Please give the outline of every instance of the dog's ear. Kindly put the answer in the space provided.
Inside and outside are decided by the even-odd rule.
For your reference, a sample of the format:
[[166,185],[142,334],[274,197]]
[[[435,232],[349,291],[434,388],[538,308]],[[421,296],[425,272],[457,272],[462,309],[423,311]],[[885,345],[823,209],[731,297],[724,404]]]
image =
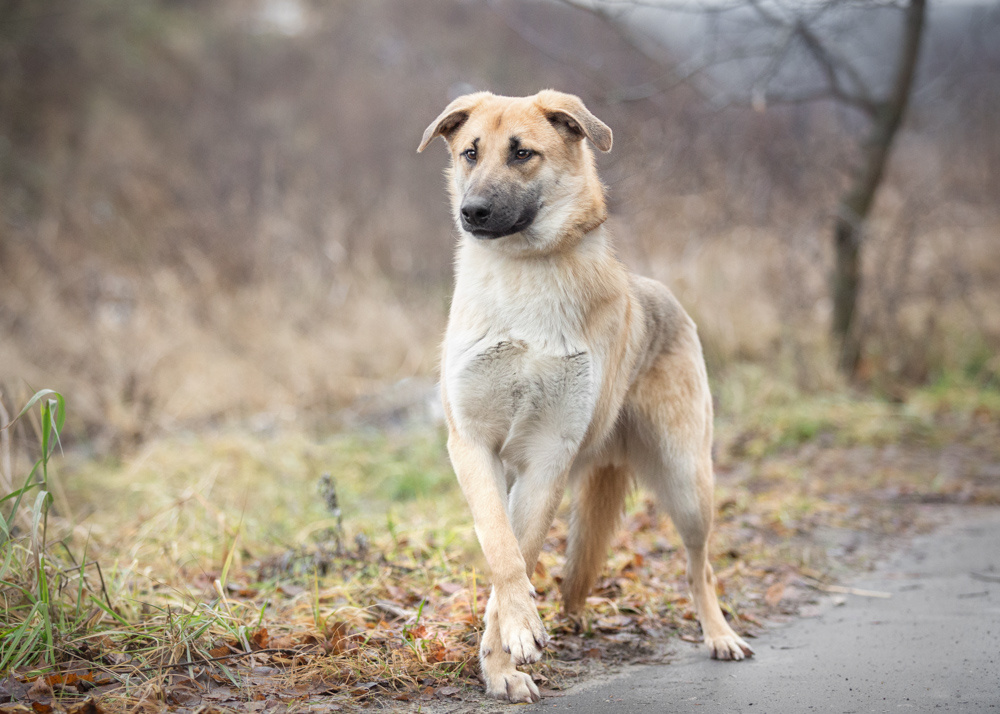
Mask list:
[[551,90],[543,90],[536,95],[536,101],[550,123],[569,140],[578,141],[586,137],[602,152],[609,152],[612,147],[612,132],[610,128],[591,113],[577,96]]
[[471,113],[482,100],[491,95],[489,92],[478,92],[461,96],[452,101],[445,109],[427,128],[423,134],[421,141],[417,149],[418,153],[423,151],[432,140],[438,136],[442,136],[448,142],[454,132],[467,120]]

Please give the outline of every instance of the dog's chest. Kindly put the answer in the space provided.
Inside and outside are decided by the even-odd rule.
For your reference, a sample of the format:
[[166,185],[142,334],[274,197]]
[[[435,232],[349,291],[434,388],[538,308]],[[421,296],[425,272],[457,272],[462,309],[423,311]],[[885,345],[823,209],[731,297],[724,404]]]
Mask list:
[[448,357],[447,384],[451,406],[460,428],[468,434],[501,450],[502,455],[513,458],[526,457],[535,450],[575,453],[585,437],[596,403],[597,389],[593,356],[586,350],[560,341],[555,345],[537,342],[510,334],[491,334],[464,345]]

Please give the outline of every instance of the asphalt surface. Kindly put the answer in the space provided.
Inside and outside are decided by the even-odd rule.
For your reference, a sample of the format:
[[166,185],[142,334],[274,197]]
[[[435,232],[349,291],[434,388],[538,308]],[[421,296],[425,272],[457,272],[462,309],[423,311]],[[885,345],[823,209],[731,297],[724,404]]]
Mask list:
[[1000,712],[1000,509],[969,508],[956,510],[949,523],[931,534],[920,536],[873,571],[847,584],[854,588],[890,593],[888,598],[848,595],[824,598],[818,615],[771,629],[752,642],[758,654],[753,660],[736,663],[711,661],[695,646],[680,648],[672,664],[630,668],[617,678],[572,690],[564,696],[543,699],[525,712],[697,712],[701,713],[838,712],[846,713],[911,711]]

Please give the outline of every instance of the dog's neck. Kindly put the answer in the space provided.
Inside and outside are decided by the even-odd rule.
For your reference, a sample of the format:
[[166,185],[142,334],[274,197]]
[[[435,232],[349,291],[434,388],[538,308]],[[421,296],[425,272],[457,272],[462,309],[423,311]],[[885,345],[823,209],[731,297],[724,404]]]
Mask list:
[[561,303],[567,301],[580,305],[604,301],[616,294],[627,293],[627,270],[614,254],[609,236],[603,225],[581,236],[570,248],[542,255],[507,254],[488,244],[469,238],[464,238],[458,251],[455,292],[469,302],[479,304],[503,301],[540,300],[544,302],[552,298]]
[[614,261],[614,252],[611,239],[602,221],[589,230],[571,229],[556,241],[543,246],[534,245],[530,235],[516,234],[492,241],[478,239],[464,232],[458,246],[457,260],[464,265],[484,262],[487,266],[494,261],[494,265],[502,264],[509,269],[523,263],[530,269],[531,264],[549,265],[563,261],[590,263],[602,263],[610,258]]

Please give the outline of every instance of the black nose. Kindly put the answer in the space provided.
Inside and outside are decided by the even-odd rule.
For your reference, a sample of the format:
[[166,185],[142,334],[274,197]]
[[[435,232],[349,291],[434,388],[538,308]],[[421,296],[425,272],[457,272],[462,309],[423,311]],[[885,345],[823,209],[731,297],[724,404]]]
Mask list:
[[492,214],[492,204],[489,199],[479,196],[473,196],[466,199],[461,206],[461,213],[464,220],[470,227],[482,227],[486,225]]

